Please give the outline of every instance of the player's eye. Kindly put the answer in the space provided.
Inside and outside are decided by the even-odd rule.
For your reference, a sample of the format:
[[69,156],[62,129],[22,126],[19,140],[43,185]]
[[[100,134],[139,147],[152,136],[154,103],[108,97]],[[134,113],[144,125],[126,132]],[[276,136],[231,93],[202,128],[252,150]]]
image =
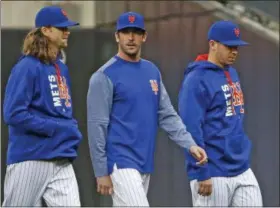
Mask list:
[[66,27],[57,27],[55,28],[63,32],[67,32],[69,29]]

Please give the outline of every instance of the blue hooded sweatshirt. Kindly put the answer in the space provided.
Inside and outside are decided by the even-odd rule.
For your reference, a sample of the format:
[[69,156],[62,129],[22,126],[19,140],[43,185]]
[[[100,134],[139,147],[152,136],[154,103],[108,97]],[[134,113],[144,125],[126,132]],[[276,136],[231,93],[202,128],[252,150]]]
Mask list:
[[9,77],[4,98],[4,120],[9,129],[9,139],[7,155],[7,165],[28,160],[47,160],[59,158],[68,158],[71,162],[77,155],[77,148],[82,136],[78,128],[77,122],[72,115],[72,105],[70,87],[70,81],[67,66],[58,59],[54,65],[48,65],[41,62],[37,58],[30,56],[22,56],[18,62],[13,68]]
[[245,133],[243,128],[244,108],[244,103],[243,94],[240,85],[238,75],[235,69],[229,66],[223,69],[212,63],[207,61],[207,55],[200,55],[195,62],[189,64],[185,72],[183,81],[179,95],[179,113],[184,123],[198,145],[204,148],[209,158],[208,164],[201,166],[197,166],[193,157],[186,151],[186,159],[188,176],[190,180],[196,179],[200,181],[206,180],[212,177],[227,177],[239,175],[249,168],[249,160],[251,148],[251,143]]

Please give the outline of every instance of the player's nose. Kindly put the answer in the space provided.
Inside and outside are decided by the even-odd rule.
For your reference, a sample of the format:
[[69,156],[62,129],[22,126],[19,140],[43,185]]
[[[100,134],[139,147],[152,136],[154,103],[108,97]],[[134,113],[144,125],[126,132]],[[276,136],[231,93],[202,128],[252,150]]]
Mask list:
[[128,35],[129,40],[133,40],[134,38],[134,33],[133,32],[129,32]]
[[234,50],[233,49],[232,54],[234,54],[236,57],[238,53],[238,50]]

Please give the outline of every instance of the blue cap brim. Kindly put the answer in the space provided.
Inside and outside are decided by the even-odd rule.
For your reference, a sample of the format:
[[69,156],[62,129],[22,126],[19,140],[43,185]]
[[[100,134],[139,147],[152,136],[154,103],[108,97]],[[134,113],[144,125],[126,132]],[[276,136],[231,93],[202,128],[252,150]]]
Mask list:
[[231,41],[226,41],[220,42],[223,44],[227,46],[243,46],[248,45],[250,44],[246,42],[241,40],[235,40]]
[[68,21],[61,23],[53,25],[51,26],[56,27],[70,27],[79,25],[79,23],[69,20]]
[[118,31],[128,28],[135,28],[140,29],[144,31],[145,31],[145,29],[136,25],[131,24],[131,25],[128,26],[118,27],[117,30]]

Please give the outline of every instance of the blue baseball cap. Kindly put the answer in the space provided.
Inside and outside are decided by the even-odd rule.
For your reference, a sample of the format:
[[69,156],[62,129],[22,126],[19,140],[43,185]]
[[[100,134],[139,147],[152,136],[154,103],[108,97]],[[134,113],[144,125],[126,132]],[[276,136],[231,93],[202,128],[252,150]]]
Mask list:
[[69,20],[69,19],[66,12],[61,8],[57,6],[47,6],[43,8],[36,14],[35,23],[35,25],[38,29],[38,27],[45,27],[49,26],[58,27],[69,27],[79,25],[79,23]]
[[144,17],[141,15],[135,12],[129,12],[125,13],[122,13],[124,14],[120,15],[117,21],[117,25],[116,27],[117,31],[127,28],[137,28],[141,29],[145,31],[144,22]]
[[222,43],[223,45],[230,46],[242,46],[250,44],[242,40],[241,39],[241,35],[239,27],[237,25],[230,21],[226,21],[222,20],[223,21],[218,21],[213,24],[210,28],[208,32],[208,40],[213,40]]

